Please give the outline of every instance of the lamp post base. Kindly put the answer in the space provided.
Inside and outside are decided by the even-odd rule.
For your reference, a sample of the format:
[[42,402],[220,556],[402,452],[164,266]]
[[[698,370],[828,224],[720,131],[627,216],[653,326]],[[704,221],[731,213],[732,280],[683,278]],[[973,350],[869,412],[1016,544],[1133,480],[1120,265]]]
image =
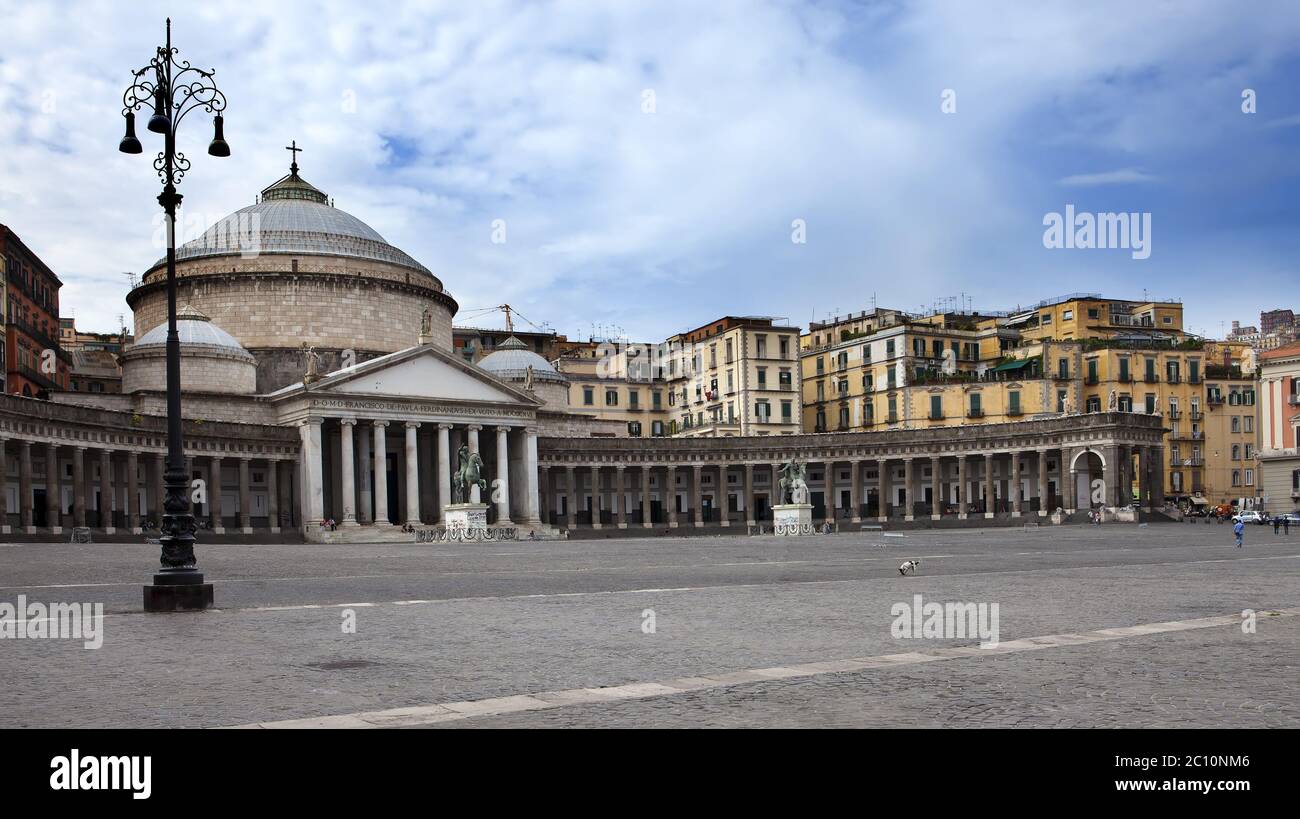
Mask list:
[[208,609],[214,605],[213,584],[203,582],[203,574],[193,570],[172,572],[164,571],[154,575],[154,584],[143,586],[143,603],[145,612],[167,612]]

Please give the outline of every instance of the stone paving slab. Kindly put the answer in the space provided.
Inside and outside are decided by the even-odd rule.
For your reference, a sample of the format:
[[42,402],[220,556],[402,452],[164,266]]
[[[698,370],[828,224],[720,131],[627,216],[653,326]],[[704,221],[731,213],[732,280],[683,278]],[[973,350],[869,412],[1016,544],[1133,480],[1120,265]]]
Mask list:
[[[475,549],[384,545],[339,547],[213,546],[199,552],[223,610],[191,614],[139,614],[140,576],[152,570],[154,548],[0,544],[0,600],[105,602],[104,646],[91,652],[63,640],[0,640],[0,726],[222,726],[334,717],[439,704],[651,683],[688,691],[704,678],[738,673],[736,690],[782,683],[821,691],[825,682],[764,677],[746,682],[746,673],[818,663],[830,671],[845,660],[951,649],[969,651],[966,640],[895,641],[890,634],[890,606],[920,593],[928,600],[999,602],[1004,642],[1292,606],[1300,604],[1300,538],[1249,537],[1244,551],[1225,545],[1226,529],[1172,526],[933,532],[892,539],[885,550],[868,537],[833,536],[803,539],[797,548],[766,538],[616,540]],[[877,673],[946,676],[959,658],[919,665],[845,670],[849,676]],[[1211,646],[1199,661],[1219,667],[1232,660],[1231,646]],[[898,561],[925,556],[920,576],[899,578]],[[1276,700],[1297,694],[1294,673],[1276,682]],[[1070,646],[1051,645],[1015,656],[1060,654]],[[1166,645],[1180,636],[1173,633],[1131,638]],[[646,608],[657,614],[654,634],[641,631]],[[659,714],[668,696],[639,697]],[[350,608],[357,633],[343,634],[340,623]],[[1033,689],[1033,677],[1010,678]],[[491,722],[499,717],[481,716],[464,722]],[[1123,673],[1146,673],[1141,663]],[[993,665],[977,654],[969,662]]]

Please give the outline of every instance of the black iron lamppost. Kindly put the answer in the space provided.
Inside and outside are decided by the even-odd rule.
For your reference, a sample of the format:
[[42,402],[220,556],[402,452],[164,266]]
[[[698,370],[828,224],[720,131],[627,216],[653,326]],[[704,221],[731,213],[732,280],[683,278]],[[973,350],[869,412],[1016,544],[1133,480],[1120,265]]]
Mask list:
[[175,189],[191,166],[187,157],[176,149],[176,130],[185,115],[198,107],[214,115],[214,136],[207,153],[222,158],[231,154],[223,135],[223,112],[226,106],[225,96],[216,88],[212,71],[199,70],[179,58],[171,43],[171,25],[168,17],[166,43],[148,65],[134,72],[133,84],[124,93],[122,106],[127,130],[118,148],[122,153],[139,154],[143,149],[135,133],[135,112],[147,103],[154,108],[146,128],[164,136],[164,148],[152,163],[164,185],[158,200],[167,218],[167,276],[168,330],[166,342],[167,426],[168,451],[164,478],[165,494],[162,522],[160,570],[154,575],[153,584],[144,586],[144,607],[146,611],[170,611],[207,608],[213,605],[213,589],[198,570],[194,549],[195,526],[189,498],[189,481],[184,462],[180,385],[180,344],[177,329],[175,254],[175,217],[182,198]]

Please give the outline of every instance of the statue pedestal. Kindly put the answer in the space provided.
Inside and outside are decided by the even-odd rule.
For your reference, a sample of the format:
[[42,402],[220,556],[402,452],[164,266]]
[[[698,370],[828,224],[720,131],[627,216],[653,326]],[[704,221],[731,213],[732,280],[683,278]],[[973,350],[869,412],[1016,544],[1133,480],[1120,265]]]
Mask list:
[[804,503],[796,504],[779,504],[773,506],[773,516],[774,534],[781,536],[795,536],[816,534],[816,528],[812,521],[812,505]]
[[488,505],[481,503],[464,503],[460,504],[451,504],[445,507],[443,525],[446,530],[450,531],[473,532],[485,532],[487,528],[487,513]]

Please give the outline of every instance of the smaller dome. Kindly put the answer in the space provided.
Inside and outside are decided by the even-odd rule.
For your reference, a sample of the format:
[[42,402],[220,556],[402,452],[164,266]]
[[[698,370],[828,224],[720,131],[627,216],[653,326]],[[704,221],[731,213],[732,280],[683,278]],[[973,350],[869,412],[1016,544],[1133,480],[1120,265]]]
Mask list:
[[528,368],[532,367],[534,378],[539,380],[560,381],[568,381],[544,357],[531,350],[521,341],[512,335],[503,342],[491,353],[480,360],[477,365],[494,376],[503,380],[522,379],[526,377]]
[[[223,348],[232,353],[252,357],[233,336],[215,324],[204,314],[188,304],[177,313],[177,332],[182,346],[195,345]],[[132,350],[152,346],[165,346],[167,338],[168,326],[164,323],[144,333],[132,346]]]

